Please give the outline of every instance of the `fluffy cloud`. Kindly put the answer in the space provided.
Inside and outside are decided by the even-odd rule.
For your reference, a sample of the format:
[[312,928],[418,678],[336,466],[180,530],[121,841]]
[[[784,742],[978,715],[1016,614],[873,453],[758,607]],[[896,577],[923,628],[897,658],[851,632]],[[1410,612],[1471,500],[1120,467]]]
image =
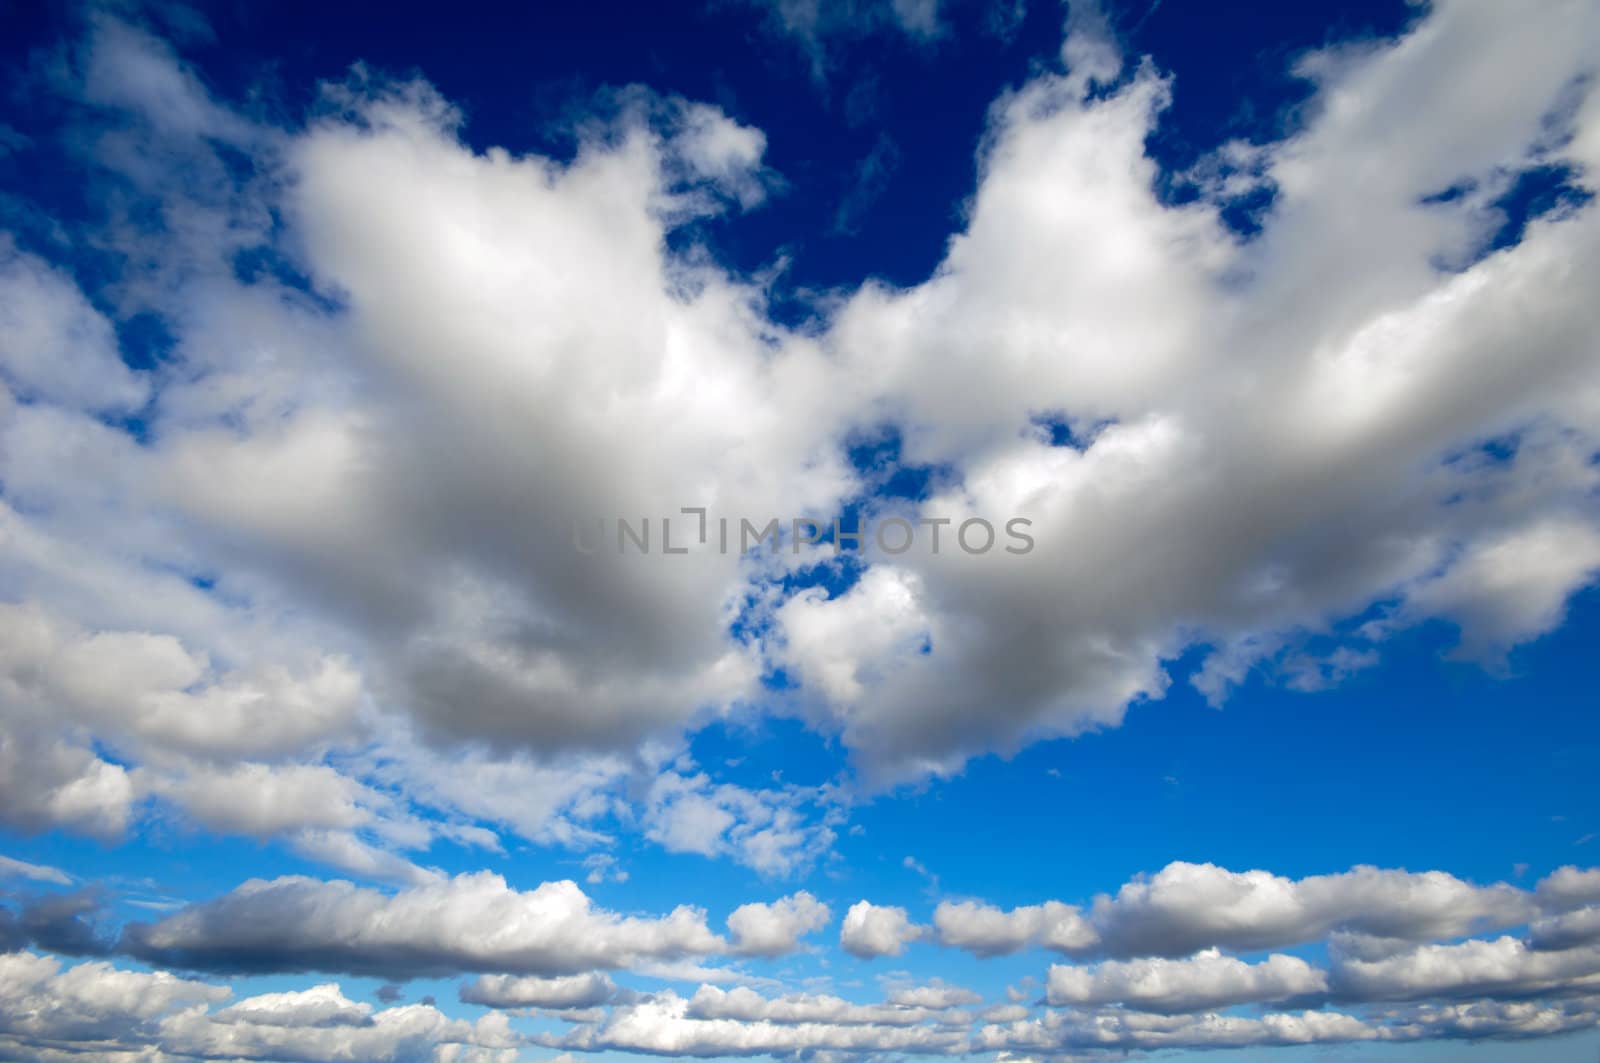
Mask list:
[[840,944],[850,954],[866,959],[884,956],[898,956],[903,952],[906,945],[925,936],[927,929],[912,922],[904,907],[876,905],[863,900],[853,904],[848,910],[841,925]]
[[801,891],[772,903],[747,903],[736,908],[728,917],[727,924],[732,935],[734,952],[771,957],[793,952],[801,936],[824,928],[832,917],[829,908],[806,891]]
[[1138,1010],[1165,1013],[1192,1012],[1317,994],[1327,990],[1327,975],[1299,958],[1276,954],[1259,963],[1249,964],[1211,949],[1182,960],[1156,958],[1128,961],[1108,961],[1089,968],[1052,965],[1048,975],[1046,996],[1050,1005],[1075,1006],[1121,1003]]
[[103,961],[90,961],[62,970],[59,960],[26,952],[0,955],[0,1017],[0,1029],[6,1037],[67,1041],[113,1040],[145,1028],[172,1010],[218,1002],[232,995],[227,988],[177,978],[165,972],[147,973],[117,970]]
[[1334,874],[1291,879],[1262,870],[1236,872],[1210,864],[1179,862],[1124,884],[1116,893],[1099,895],[1087,909],[1057,901],[1005,911],[977,901],[943,902],[935,910],[934,923],[939,942],[987,957],[1037,946],[1079,957],[1187,956],[1207,948],[1255,951],[1316,941],[1338,932],[1411,942],[1514,926],[1537,916],[1565,886],[1567,896],[1581,896],[1579,870],[1563,869],[1531,893],[1505,884],[1478,886],[1440,871],[1419,873],[1364,867]]
[[1362,866],[1336,874],[1290,879],[1259,870],[1235,872],[1212,865],[1175,862],[1154,875],[1127,883],[1115,894],[1096,898],[1090,919],[1101,937],[1097,949],[1113,956],[1182,956],[1210,946],[1249,951],[1314,941],[1337,929],[1419,941],[1524,923],[1538,910],[1530,894],[1506,885],[1479,887],[1442,872],[1417,873]]
[[0,378],[20,397],[60,403],[93,410],[124,410],[141,406],[149,390],[148,382],[128,368],[119,356],[112,324],[89,304],[72,280],[38,257],[18,250],[9,234],[0,234],[0,351]]
[[623,916],[596,908],[573,881],[548,882],[530,891],[512,890],[498,874],[481,872],[434,881],[390,895],[344,882],[295,877],[250,881],[224,896],[182,910],[154,924],[135,924],[126,930],[124,947],[142,959],[189,968],[222,971],[337,971],[400,978],[474,971],[555,975],[719,952],[725,943],[707,928],[703,911],[684,906],[660,918]]
[[646,836],[669,851],[695,853],[706,856],[728,856],[766,874],[786,874],[808,866],[826,851],[836,837],[828,824],[837,811],[827,806],[828,792],[796,787],[755,790],[729,784],[715,784],[707,775],[665,771],[654,778],[645,797],[642,812]]
[[1398,1001],[1455,997],[1514,998],[1554,992],[1595,994],[1600,988],[1600,947],[1587,946],[1556,950],[1530,948],[1524,941],[1507,936],[1491,940],[1474,940],[1453,944],[1420,946],[1402,953],[1374,960],[1347,957],[1337,960],[1330,977],[1335,994],[1344,999]]
[[[1517,11],[1483,0],[1436,4],[1400,42],[1302,59],[1313,94],[1302,126],[1276,143],[1226,146],[1196,172],[1198,199],[1164,201],[1145,145],[1174,86],[1147,63],[1099,92],[1090,87],[1124,65],[1103,32],[1075,13],[1061,71],[1041,71],[994,107],[967,222],[925,284],[844,290],[804,332],[772,321],[762,283],[718,267],[685,224],[761,201],[765,134],[703,104],[631,90],[604,96],[567,161],[464,144],[460,113],[429,86],[351,74],[301,126],[271,129],[232,114],[162,41],[104,16],[47,80],[98,134],[74,139],[86,171],[121,182],[130,204],[93,235],[125,264],[106,292],[84,293],[65,270],[9,239],[0,253],[0,309],[17,339],[0,352],[8,420],[0,437],[6,626],[18,635],[6,671],[6,821],[115,836],[140,796],[126,766],[185,759],[316,762],[355,733],[382,736],[370,766],[414,766],[418,793],[541,840],[597,842],[592,808],[645,744],[758,702],[771,669],[801,681],[791,707],[842,744],[875,783],[955,770],[972,754],[1118,723],[1130,702],[1164,694],[1168,662],[1196,643],[1217,647],[1193,681],[1216,700],[1254,664],[1276,658],[1291,686],[1320,686],[1375,658],[1388,631],[1439,617],[1463,626],[1462,652],[1489,657],[1551,628],[1597,567],[1593,304],[1579,292],[1600,247],[1593,208],[1533,220],[1518,244],[1486,254],[1498,196],[1529,167],[1563,168],[1592,184],[1600,106],[1572,90],[1596,16],[1578,4]],[[868,552],[860,580],[832,596],[782,580],[809,556],[712,550],[682,506],[733,519],[832,513],[863,495],[868,516],[1030,518],[1038,545],[1028,556]],[[816,858],[833,836],[788,790],[756,795],[685,775],[630,820],[661,844],[786,874]],[[904,463],[943,470],[921,502],[876,499],[846,447],[864,433],[893,435]],[[217,816],[226,829],[335,832],[297,844],[359,866],[394,842],[376,829]],[[162,373],[131,371],[116,354],[116,326],[140,312],[169,321],[174,340]],[[652,519],[653,553],[575,550],[573,520]],[[541,778],[529,797],[455,785],[428,758]],[[1243,185],[1276,192],[1257,238],[1241,242],[1220,219]],[[1313,662],[1299,644],[1378,603],[1381,616]],[[891,3],[872,18],[933,35],[935,6]],[[1454,89],[1484,67],[1507,71],[1505,92],[1470,102]],[[180,804],[204,773],[144,776]],[[1045,935],[1025,913],[979,950]],[[244,252],[290,266],[253,275],[233,269]],[[108,760],[62,719],[118,743]],[[98,413],[139,407],[139,433]],[[689,553],[664,556],[664,517]],[[790,5],[780,19],[799,27],[821,14]],[[1514,439],[1508,458],[1483,450],[1489,438]],[[83,679],[128,674],[126,691]]]
[[[1583,183],[1596,106],[1566,107],[1598,16],[1556,4],[1528,11],[1466,0],[1433,6],[1411,35],[1392,45],[1305,58],[1300,69],[1316,89],[1296,134],[1252,149],[1253,172],[1276,196],[1257,238],[1241,243],[1218,219],[1231,194],[1218,187],[1179,207],[1157,200],[1158,171],[1144,147],[1173,86],[1143,66],[1111,91],[1088,92],[1095,41],[1070,42],[1081,69],[1037,77],[996,107],[969,222],[930,281],[902,291],[867,284],[835,316],[829,339],[866,410],[899,429],[904,460],[953,471],[911,517],[1030,517],[1038,547],[1024,559],[925,551],[873,558],[880,575],[831,600],[794,602],[785,657],[870,772],[886,779],[954,769],[971,753],[1119,723],[1129,702],[1162,696],[1172,680],[1164,664],[1198,641],[1217,647],[1194,681],[1216,701],[1256,662],[1293,661],[1303,637],[1383,602],[1383,621],[1343,640],[1341,662],[1369,661],[1394,627],[1441,617],[1463,627],[1462,653],[1490,658],[1559,624],[1564,601],[1596,573],[1592,306],[1574,284],[1600,249],[1592,208],[1533,222],[1518,245],[1485,255],[1507,182],[1529,167],[1573,165]],[[1457,88],[1486,67],[1516,83],[1479,110]],[[1495,461],[1480,445],[1495,436],[1516,439],[1515,454]],[[1444,188],[1474,189],[1447,204],[1422,202]],[[851,639],[875,608],[891,621]]]
[[211,1058],[278,1060],[340,1059],[360,1063],[411,1057],[505,1062],[517,1058],[516,1040],[500,1016],[489,1015],[475,1023],[449,1019],[432,1006],[414,1005],[379,1010],[347,999],[336,985],[258,995],[212,1011],[233,994],[226,987],[175,978],[168,973],[119,970],[101,962],[82,963],[63,971],[56,960],[27,953],[0,954],[0,1052],[29,1059],[79,1058],[87,1045],[97,1058],[164,1060]]
[[1570,908],[1590,903],[1600,902],[1600,868],[1581,869],[1574,866],[1566,866],[1556,870],[1539,882],[1536,887],[1537,896],[1541,902],[1551,907]]
[[663,993],[649,999],[614,1010],[603,1024],[578,1030],[555,1043],[588,1051],[605,1050],[632,1051],[653,1054],[704,1056],[788,1055],[805,1051],[929,1053],[944,1054],[956,1049],[965,1032],[925,1025],[879,1025],[790,1018],[796,1005],[773,1004],[788,1020],[696,1017],[692,1003],[672,993]]
[[1555,950],[1566,949],[1600,942],[1600,906],[1590,906],[1569,913],[1540,920],[1532,924],[1529,930],[1528,943],[1531,948],[1543,950]]
[[854,1004],[836,996],[817,994],[793,994],[777,998],[767,998],[746,987],[725,990],[712,986],[702,986],[689,1001],[686,1015],[694,1019],[787,1024],[821,1024],[847,1026],[873,1026],[900,1027],[916,1025],[937,1017],[939,1013],[953,1005],[944,1002],[928,1003],[892,999],[882,1004]]
[[461,1001],[498,1008],[584,1009],[599,1006],[611,1000],[617,994],[617,985],[606,975],[597,971],[583,974],[545,978],[529,976],[484,975],[462,986],[460,994]]
[[1086,952],[1098,942],[1098,934],[1076,907],[1056,901],[1004,910],[980,902],[968,900],[941,902],[934,911],[933,922],[939,944],[964,949],[982,957],[1001,955],[1036,946],[1067,952]]
[[[573,549],[577,519],[675,515],[695,503],[750,516],[829,508],[851,482],[833,431],[814,343],[772,343],[758,287],[663,250],[669,230],[712,211],[755,205],[764,191],[764,135],[707,106],[628,90],[607,101],[614,119],[582,127],[573,163],[472,153],[456,137],[457,114],[428,87],[353,79],[327,89],[322,119],[292,133],[230,115],[165,43],[112,17],[94,16],[86,39],[55,66],[48,87],[84,105],[83,169],[116,179],[134,205],[94,238],[120,254],[125,273],[95,307],[65,271],[7,241],[0,250],[0,307],[14,342],[0,354],[0,470],[6,641],[5,820],[27,830],[61,826],[111,837],[126,827],[142,789],[192,811],[211,829],[290,838],[301,851],[344,867],[415,877],[392,855],[411,799],[545,841],[595,844],[645,736],[666,735],[757,690],[759,648],[728,643],[723,632],[745,602],[750,565],[704,548],[677,564]],[[792,792],[735,792],[693,784],[730,817],[703,849],[782,874],[816,858],[833,837]],[[160,316],[175,340],[162,373],[131,371],[117,355],[115,326],[136,313]],[[334,779],[320,759],[329,747],[379,737],[336,769],[384,776],[401,804],[380,811],[363,779]],[[251,278],[233,267],[243,252],[276,261],[291,253],[316,292],[271,269]],[[672,845],[690,811],[662,800],[645,829]],[[321,792],[328,800],[248,804],[246,776],[287,795]],[[440,737],[497,740],[495,754],[418,744]],[[411,187],[374,202],[370,176],[389,168]],[[497,263],[464,243],[475,228],[510,258]],[[138,405],[138,433],[97,413]],[[221,157],[217,144],[252,157],[252,178]],[[506,787],[462,786],[461,776],[502,778]],[[486,300],[520,308],[511,318],[482,312]],[[460,286],[441,291],[436,276],[460,267]],[[275,247],[275,215],[297,233]],[[101,758],[81,728],[117,752]],[[432,261],[393,252],[427,245]],[[417,302],[430,291],[452,307]],[[411,303],[414,322],[389,313]]]
[[1144,1012],[1112,1009],[1086,1014],[1058,1012],[1036,1019],[980,1029],[975,1043],[983,1049],[1012,1053],[1071,1052],[1097,1049],[1111,1051],[1331,1044],[1378,1039],[1381,1030],[1353,1016],[1334,1012],[1270,1012],[1258,1018],[1215,1014],[1166,1016]]

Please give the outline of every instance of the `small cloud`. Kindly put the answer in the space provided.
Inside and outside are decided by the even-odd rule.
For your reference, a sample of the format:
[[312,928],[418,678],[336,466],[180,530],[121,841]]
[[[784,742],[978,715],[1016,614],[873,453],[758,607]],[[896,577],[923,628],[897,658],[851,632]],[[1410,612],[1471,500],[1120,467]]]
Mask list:
[[5,856],[0,854],[0,877],[16,877],[59,885],[69,885],[74,881],[73,877],[65,872],[51,866],[31,863]]

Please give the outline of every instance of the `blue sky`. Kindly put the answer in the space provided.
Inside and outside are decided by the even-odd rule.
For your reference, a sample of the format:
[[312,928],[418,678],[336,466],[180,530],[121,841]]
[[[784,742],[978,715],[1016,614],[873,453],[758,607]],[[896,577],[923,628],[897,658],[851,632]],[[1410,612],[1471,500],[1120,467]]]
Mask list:
[[[1218,14],[1173,1],[1065,5],[1037,0],[723,0],[699,6],[6,5],[0,137],[0,1059],[554,1060],[639,1057],[1570,1061],[1600,1053],[1600,736],[1588,668],[1600,629],[1600,334],[1587,279],[1599,267],[1600,15],[1585,3],[1300,4]],[[739,543],[774,520],[780,542]]]

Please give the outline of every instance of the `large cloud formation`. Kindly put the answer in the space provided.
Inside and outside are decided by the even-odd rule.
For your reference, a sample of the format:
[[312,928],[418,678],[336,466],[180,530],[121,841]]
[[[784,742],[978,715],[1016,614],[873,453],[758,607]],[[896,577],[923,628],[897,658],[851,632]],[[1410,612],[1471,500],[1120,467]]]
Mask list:
[[[971,756],[1119,723],[1131,703],[1163,696],[1181,653],[1204,649],[1192,683],[1218,703],[1253,668],[1310,690],[1374,662],[1395,630],[1441,619],[1460,628],[1460,654],[1487,661],[1558,626],[1569,598],[1600,572],[1600,331],[1588,281],[1599,272],[1600,101],[1592,79],[1600,12],[1592,3],[1439,0],[1399,39],[1334,46],[1298,60],[1310,99],[1277,138],[1218,146],[1188,175],[1163,174],[1145,147],[1176,84],[1078,19],[1057,63],[995,101],[966,218],[926,282],[831,292],[805,329],[775,320],[766,279],[731,272],[695,239],[700,219],[758,208],[776,179],[763,166],[766,134],[713,107],[636,88],[604,93],[564,154],[472,148],[457,110],[428,85],[355,70],[291,126],[218,98],[166,42],[127,20],[91,11],[82,39],[39,58],[22,90],[52,102],[78,220],[8,206],[0,262],[0,824],[116,839],[156,810],[215,832],[284,841],[300,855],[399,891],[298,876],[255,882],[109,939],[94,933],[80,898],[0,918],[5,1051],[255,1058],[487,1058],[517,1050],[497,1015],[462,1024],[423,1004],[373,1011],[327,986],[224,1004],[219,987],[89,959],[67,969],[23,946],[215,971],[328,971],[399,978],[474,971],[477,1004],[568,1011],[575,1024],[549,1047],[703,1054],[1066,1052],[1548,1034],[1595,1025],[1597,870],[1563,869],[1529,890],[1367,867],[1304,879],[1180,863],[1086,903],[946,900],[929,917],[865,900],[836,908],[805,892],[736,909],[719,935],[696,908],[647,917],[603,911],[571,881],[518,889],[491,873],[445,875],[417,858],[439,839],[494,850],[503,835],[588,849],[602,879],[616,835],[784,875],[825,855],[852,790],[958,771]],[[725,956],[781,958],[838,911],[841,948],[863,960],[947,945],[984,957],[1048,949],[1044,1003],[974,1014],[948,990],[866,1004],[818,993],[615,991],[611,972]],[[717,782],[683,753],[685,738],[712,719],[794,714],[849,752],[853,779],[754,790]],[[831,516],[850,506],[944,530],[945,549],[866,550],[829,590],[810,584],[832,549],[723,551],[684,508],[731,520]],[[1034,550],[972,554],[952,542],[965,520],[1030,519]],[[651,551],[575,548],[574,521],[649,520]],[[900,468],[931,473],[926,498],[886,497],[861,440],[892,441]],[[1560,175],[1563,207],[1522,218],[1516,189],[1528,174]],[[894,25],[937,34],[934,5],[893,4]],[[1223,218],[1267,196],[1247,239]],[[1,871],[60,886],[49,870],[12,860]]]
[[[102,14],[33,89],[78,103],[72,158],[88,189],[115,188],[118,204],[91,236],[118,274],[92,301],[65,267],[91,234],[20,232],[0,245],[4,607],[6,822],[116,836],[148,796],[195,813],[214,829],[277,836],[343,868],[417,882],[424,872],[395,853],[451,829],[603,845],[605,813],[635,770],[661,773],[684,734],[723,713],[795,712],[844,742],[862,779],[880,783],[957,770],[971,755],[1118,722],[1130,704],[1168,689],[1168,661],[1197,644],[1211,648],[1193,681],[1215,700],[1257,665],[1297,687],[1323,686],[1376,659],[1389,631],[1439,617],[1461,626],[1461,653],[1490,658],[1559,624],[1566,599],[1597,572],[1594,310],[1581,281],[1596,269],[1596,212],[1578,202],[1600,164],[1600,107],[1584,79],[1597,17],[1586,4],[1439,3],[1402,38],[1317,52],[1298,61],[1314,91],[1298,125],[1274,142],[1223,145],[1189,176],[1197,196],[1169,203],[1144,145],[1175,85],[1079,21],[1058,72],[1043,72],[995,104],[965,225],[928,281],[899,291],[870,282],[819,309],[820,326],[796,331],[767,314],[765,281],[725,270],[693,240],[697,218],[761,205],[765,135],[706,105],[629,88],[603,96],[565,159],[467,147],[459,113],[427,85],[353,72],[295,129],[263,125],[229,108],[159,38]],[[663,845],[790,871],[827,848],[826,812],[794,792],[674,796],[661,805],[697,819],[630,820]],[[720,550],[715,522],[832,515],[854,500],[868,517],[924,520],[922,546],[890,555],[866,538],[863,572],[832,595],[792,577],[831,550]],[[238,770],[259,781],[365,741],[325,808],[271,822],[236,804]],[[888,434],[904,467],[938,469],[926,499],[882,498],[850,446]],[[1499,239],[1507,194],[1530,171],[1565,173],[1572,206],[1518,222],[1520,239]],[[970,554],[953,541],[965,519],[1031,519],[1032,552]],[[653,550],[576,549],[573,522],[650,519]],[[145,369],[119,358],[117,324],[153,314],[172,337]],[[462,757],[526,781],[488,798],[447,783]],[[1265,188],[1274,196],[1248,241],[1222,222],[1229,206]],[[1491,100],[1463,90],[1485,66],[1503,72]],[[762,681],[779,669],[797,687],[779,698]],[[379,769],[400,793],[367,789]],[[84,678],[125,675],[114,691]]]

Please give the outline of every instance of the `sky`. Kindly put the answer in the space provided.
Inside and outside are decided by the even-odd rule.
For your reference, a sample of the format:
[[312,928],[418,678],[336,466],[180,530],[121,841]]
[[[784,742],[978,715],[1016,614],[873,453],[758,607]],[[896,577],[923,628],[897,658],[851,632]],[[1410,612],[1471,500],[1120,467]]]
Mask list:
[[1203,5],[1172,0],[723,0],[679,5],[0,3],[0,1059],[580,1061],[659,1057],[873,1060],[1586,1063],[1600,1057],[1600,739],[1591,669],[1600,629],[1600,110],[1600,6],[1580,0]]

